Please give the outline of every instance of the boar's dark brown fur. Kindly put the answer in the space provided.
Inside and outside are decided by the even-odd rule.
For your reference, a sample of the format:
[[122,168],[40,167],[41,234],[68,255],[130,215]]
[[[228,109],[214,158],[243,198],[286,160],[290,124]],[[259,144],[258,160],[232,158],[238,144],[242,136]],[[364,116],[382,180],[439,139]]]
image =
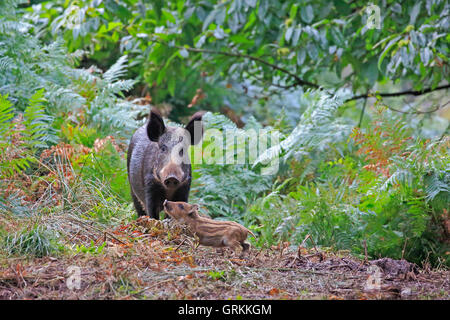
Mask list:
[[166,127],[162,118],[156,110],[151,110],[148,122],[137,130],[131,138],[127,156],[127,168],[133,202],[139,216],[146,215],[159,220],[159,214],[162,209],[162,204],[165,199],[173,201],[188,201],[189,192],[191,183],[191,165],[188,153],[189,145],[198,143],[201,139],[203,132],[201,121],[204,112],[196,112],[185,127]]

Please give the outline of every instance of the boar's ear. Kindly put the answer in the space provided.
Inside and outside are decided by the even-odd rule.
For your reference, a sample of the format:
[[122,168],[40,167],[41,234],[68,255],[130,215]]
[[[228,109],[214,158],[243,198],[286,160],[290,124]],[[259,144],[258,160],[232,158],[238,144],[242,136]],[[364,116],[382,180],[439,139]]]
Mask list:
[[154,109],[152,109],[150,113],[149,120],[147,126],[147,134],[150,140],[154,142],[158,142],[159,138],[166,130],[163,119],[162,118],[160,114]]
[[194,145],[198,143],[202,138],[203,134],[203,129],[202,118],[205,113],[204,111],[199,111],[194,114],[185,128],[189,133],[191,138],[191,144]]

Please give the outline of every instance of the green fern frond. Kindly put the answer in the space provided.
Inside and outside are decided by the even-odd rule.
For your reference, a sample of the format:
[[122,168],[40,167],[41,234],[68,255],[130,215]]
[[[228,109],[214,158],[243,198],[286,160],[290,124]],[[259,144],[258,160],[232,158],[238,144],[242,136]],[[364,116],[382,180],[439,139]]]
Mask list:
[[49,86],[49,89],[46,94],[46,98],[51,106],[55,109],[60,111],[64,111],[75,110],[80,109],[86,103],[86,99],[72,89],[72,88],[60,86],[55,84]]
[[112,83],[108,83],[107,86],[108,91],[109,91],[114,94],[122,95],[122,92],[131,90],[133,88],[135,81],[133,80],[119,80],[117,81]]
[[[7,152],[12,147],[16,148],[21,146],[16,146],[12,145],[12,138],[11,136],[14,130],[14,124],[12,120],[14,116],[12,105],[7,96],[2,96],[0,93],[0,176],[11,176],[16,172],[20,172],[28,167],[33,160],[29,153],[24,153],[19,157],[15,157],[11,158]],[[27,141],[23,144],[26,145]]]
[[29,138],[30,144],[38,148],[44,148],[48,147],[48,143],[57,143],[57,137],[51,125],[53,118],[45,113],[45,106],[42,104],[46,101],[44,97],[45,93],[44,89],[40,89],[30,98],[29,105],[25,110],[23,123],[26,127],[25,134],[27,134]]
[[16,21],[3,18],[0,18],[0,33],[6,34],[21,33],[23,34],[27,32],[33,26],[23,21]]
[[7,56],[3,56],[5,57],[0,57],[0,72],[5,72],[13,67],[14,63],[13,59]]
[[448,199],[447,205],[450,203],[450,170],[445,170],[447,171],[441,170],[443,171],[436,171],[429,175],[425,176],[426,193],[426,197],[427,201],[431,201],[435,199],[439,195]]
[[6,95],[4,96],[0,95],[0,138],[2,138],[5,132],[10,130],[11,129],[11,125],[10,121],[14,116],[12,105],[12,103],[8,100],[8,96]]
[[56,143],[58,139],[51,125],[53,118],[45,113],[44,98],[45,92],[43,89],[38,91],[32,96],[20,122],[19,123],[23,128],[18,129],[13,121],[14,114],[11,102],[4,96],[0,95],[0,171],[2,175],[11,176],[16,172],[20,172],[30,167],[30,163],[35,161],[34,153],[40,148],[46,148],[50,144]]
[[127,73],[127,63],[128,59],[127,55],[125,55],[121,57],[103,74],[103,79],[107,81],[108,83],[112,83],[118,80]]
[[302,154],[312,148],[319,148],[331,141],[337,141],[348,135],[352,126],[339,123],[336,119],[336,114],[338,109],[344,102],[348,92],[342,90],[337,92],[333,97],[323,93],[316,93],[319,97],[315,102],[308,107],[302,115],[300,121],[291,133],[280,143],[270,148],[260,155],[254,165],[263,164],[268,163],[277,157],[282,156],[285,161],[291,157],[297,155]]

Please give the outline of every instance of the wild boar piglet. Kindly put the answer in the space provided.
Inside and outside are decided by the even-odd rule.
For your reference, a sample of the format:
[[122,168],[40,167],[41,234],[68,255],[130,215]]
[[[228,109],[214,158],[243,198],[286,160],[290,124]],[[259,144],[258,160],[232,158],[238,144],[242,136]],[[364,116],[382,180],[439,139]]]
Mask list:
[[215,220],[202,216],[198,213],[198,206],[195,204],[191,204],[184,202],[174,202],[165,200],[163,204],[164,210],[170,217],[189,226],[193,233],[197,235],[199,239],[199,243],[206,246],[219,247],[230,247],[236,252],[241,246],[244,253],[251,245],[245,241],[249,233],[256,238],[252,232],[243,226],[233,221],[221,221]]

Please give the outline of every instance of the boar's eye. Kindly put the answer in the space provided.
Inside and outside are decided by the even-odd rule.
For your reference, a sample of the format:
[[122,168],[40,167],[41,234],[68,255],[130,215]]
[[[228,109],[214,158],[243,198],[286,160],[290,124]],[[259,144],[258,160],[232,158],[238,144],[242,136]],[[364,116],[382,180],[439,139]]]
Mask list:
[[167,146],[166,145],[162,145],[160,149],[161,149],[162,152],[166,152],[167,150]]
[[184,152],[182,147],[179,152],[179,156],[182,157]]

